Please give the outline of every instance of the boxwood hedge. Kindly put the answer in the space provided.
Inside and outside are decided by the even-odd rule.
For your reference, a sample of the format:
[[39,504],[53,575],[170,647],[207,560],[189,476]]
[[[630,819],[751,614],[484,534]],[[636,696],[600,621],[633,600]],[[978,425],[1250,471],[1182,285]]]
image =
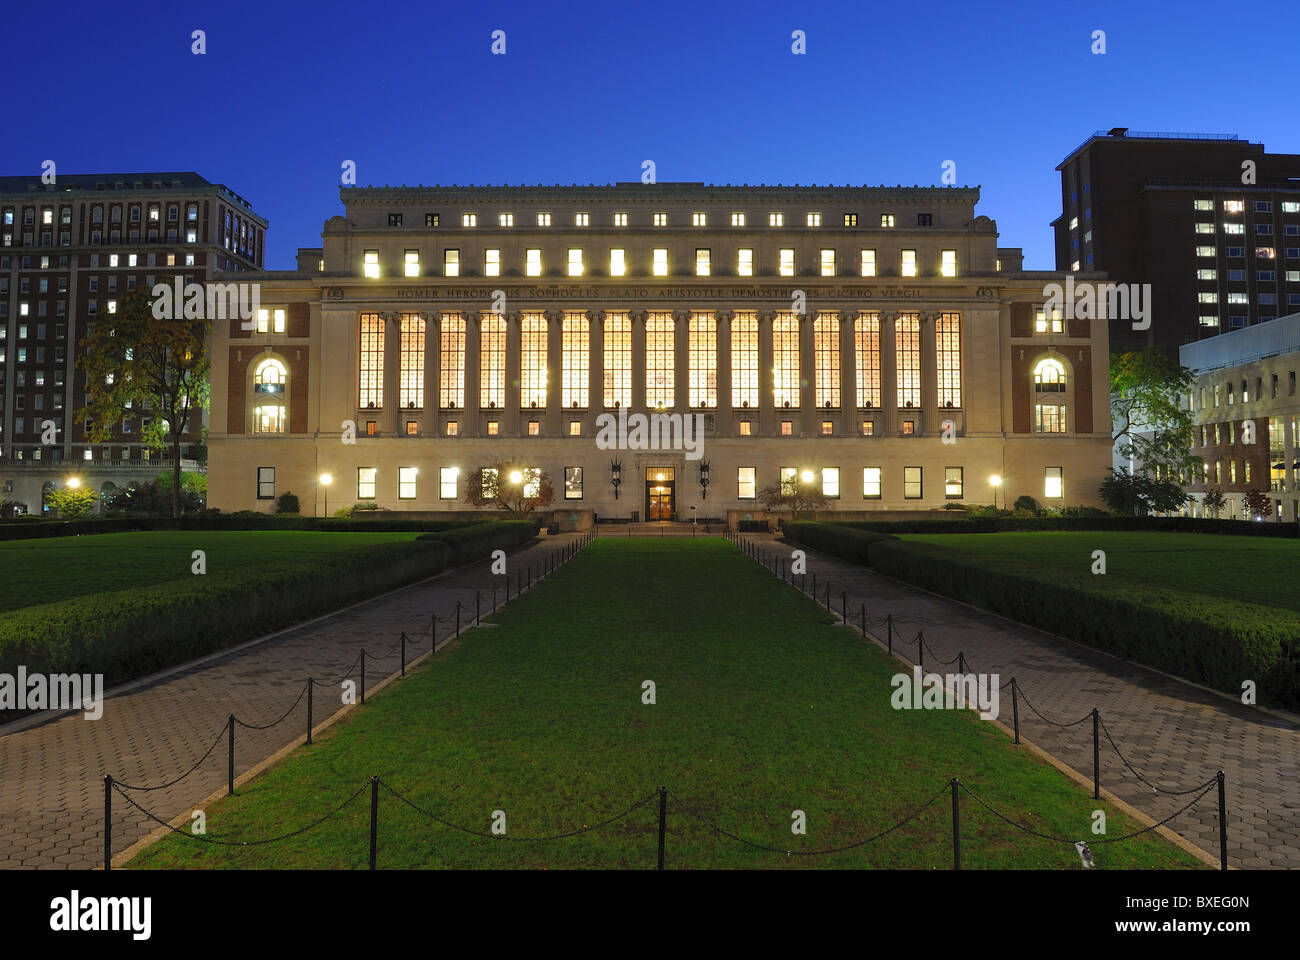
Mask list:
[[20,521],[0,524],[0,540],[31,539],[126,532],[141,530],[192,530],[196,531],[293,530],[345,532],[437,532],[469,526],[477,522],[463,519],[430,521],[426,520],[324,518],[262,515],[256,516],[158,518],[105,518],[74,521]]
[[855,528],[850,526],[820,522],[785,521],[781,526],[785,537],[848,561],[865,565],[869,563],[868,548],[870,544],[895,538],[888,534]]

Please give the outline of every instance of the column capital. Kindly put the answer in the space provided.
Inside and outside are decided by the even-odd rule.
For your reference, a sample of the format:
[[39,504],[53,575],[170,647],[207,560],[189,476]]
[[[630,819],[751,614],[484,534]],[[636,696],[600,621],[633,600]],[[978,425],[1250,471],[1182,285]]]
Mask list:
[[858,317],[859,311],[855,309],[846,309],[838,311],[839,317],[842,322],[852,324]]
[[756,311],[756,319],[761,323],[770,323],[773,321],[776,311],[770,309],[766,310],[760,310]]
[[734,317],[734,310],[718,310],[713,312],[717,323],[729,323]]
[[922,311],[919,315],[921,320],[928,323],[934,323],[939,318],[939,311]]
[[882,322],[896,322],[900,316],[900,312],[895,310],[881,310],[879,315]]
[[643,324],[646,320],[648,315],[648,310],[640,309],[642,310],[629,310],[628,313],[629,320],[634,323],[639,322]]
[[679,322],[689,321],[692,311],[678,308],[680,309],[674,309],[673,314],[674,321]]
[[605,316],[605,311],[587,310],[586,313],[586,317],[589,323],[603,323]]
[[464,321],[468,324],[478,324],[481,318],[481,312],[477,310],[467,310],[465,311],[461,311],[461,315]]
[[560,309],[553,309],[551,310],[544,311],[544,316],[547,321],[551,323],[561,322],[563,319],[564,311]]

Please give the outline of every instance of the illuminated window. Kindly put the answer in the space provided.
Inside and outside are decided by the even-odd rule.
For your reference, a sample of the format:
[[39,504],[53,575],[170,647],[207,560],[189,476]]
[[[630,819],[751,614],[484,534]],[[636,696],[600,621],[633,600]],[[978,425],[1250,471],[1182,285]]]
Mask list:
[[501,253],[500,249],[487,249],[485,252],[484,275],[490,277],[496,277],[500,276],[501,264]]
[[773,320],[773,356],[774,362],[773,381],[774,401],[776,408],[800,407],[800,379],[799,318],[791,312],[777,312]]
[[540,227],[549,227],[552,225],[551,214],[546,212],[537,214],[537,225]]
[[629,407],[631,402],[631,320],[627,312],[606,313],[603,330],[603,405],[607,408]]
[[540,421],[532,420],[527,423],[527,434],[530,436],[540,436]]
[[861,252],[861,276],[866,277],[872,277],[876,276],[876,251],[873,249],[863,249]]
[[514,227],[514,220],[513,213],[500,213],[498,216],[498,221],[499,227],[505,228]]
[[1046,434],[1064,434],[1066,430],[1066,407],[1064,403],[1047,402],[1035,404],[1035,429],[1037,433]]
[[783,213],[775,212],[769,212],[769,227],[783,227]]
[[617,212],[613,214],[613,225],[617,227],[626,227],[628,224],[628,214],[625,212]]
[[524,497],[530,498],[534,498],[538,497],[540,493],[541,477],[541,472],[540,468],[534,467],[526,467],[522,470],[523,476],[523,481],[522,492]]
[[739,434],[742,436],[749,436],[753,435],[753,422],[749,420],[744,420],[739,422]]
[[624,249],[620,248],[614,248],[610,250],[610,276],[615,277],[622,277],[626,275],[626,253]]
[[668,217],[667,213],[654,213],[652,218],[653,226],[658,227],[667,226],[668,222]]
[[861,426],[861,432],[864,437],[873,436],[875,435],[875,423],[871,420],[863,420]]
[[526,408],[545,408],[547,401],[547,343],[548,333],[546,316],[540,312],[527,312],[522,315],[521,326],[521,371],[520,375],[521,405]]
[[821,276],[830,276],[832,277],[836,275],[836,254],[834,249],[822,249],[820,252],[820,270]]
[[467,213],[462,215],[462,227],[469,228],[477,227],[477,219],[476,214]]
[[904,467],[904,499],[921,499],[923,495],[922,478],[922,468],[918,466]]
[[440,383],[439,407],[443,409],[456,409],[464,407],[465,321],[460,313],[442,313],[440,324]]
[[377,421],[371,420],[367,420],[365,426],[365,436],[378,436],[378,426]]
[[821,214],[818,212],[811,212],[806,215],[806,227],[821,227]]
[[707,226],[707,214],[703,212],[694,212],[692,215],[692,226],[697,227],[703,227]]
[[459,435],[458,424],[459,426],[459,421],[452,420],[445,423],[444,434],[448,437],[454,437]]
[[284,400],[286,393],[286,372],[282,362],[273,358],[267,358],[259,363],[255,370],[253,390],[256,402],[253,413],[253,433],[258,434],[284,433],[286,429],[286,409]]
[[883,228],[893,228],[895,225],[895,216],[892,214],[881,214],[880,226]]
[[404,275],[408,277],[420,277],[420,259],[418,250],[404,250]]
[[759,355],[757,314],[752,311],[737,311],[733,317],[730,329],[731,367],[731,402],[733,408],[757,408],[759,401]]
[[526,276],[536,277],[541,275],[542,271],[541,250],[535,248],[525,250],[525,272]]
[[1063,495],[1063,467],[1045,467],[1044,495],[1045,499],[1061,499]]
[[754,499],[756,495],[756,467],[738,467],[738,499]]
[[840,408],[841,385],[840,321],[837,313],[831,312],[819,312],[814,322],[815,402],[817,407],[823,409],[836,409]]
[[858,224],[858,215],[855,213],[845,213],[843,216],[843,226],[848,227],[856,227]]
[[399,484],[398,495],[399,499],[416,499],[418,467],[399,467]]
[[1036,392],[1064,392],[1066,385],[1066,375],[1063,365],[1055,359],[1047,358],[1039,362],[1034,369],[1034,380]]
[[404,409],[423,409],[425,321],[419,314],[404,313],[401,317],[400,338],[400,406]]
[[709,276],[711,273],[711,251],[707,248],[697,248],[695,252],[695,272],[697,276]]
[[665,248],[655,248],[652,252],[652,274],[655,276],[668,276],[668,250]]
[[746,227],[746,214],[743,212],[732,212],[730,216],[731,224],[732,227]]
[[365,277],[372,278],[377,278],[380,276],[379,253],[377,250],[366,250],[364,253],[364,264],[363,271]]
[[717,404],[717,320],[712,312],[693,312],[689,318],[688,333],[688,357],[689,361],[688,376],[688,403],[691,408],[715,408]]
[[963,467],[945,467],[945,497],[949,499],[960,499],[963,495]]
[[881,479],[882,467],[864,467],[863,472],[863,499],[879,499],[881,495]]
[[419,421],[409,420],[406,423],[406,435],[411,436],[419,436],[420,431],[419,428]]
[[1063,322],[1059,309],[1053,308],[1051,318],[1047,317],[1044,309],[1036,309],[1035,320],[1035,333],[1063,333]]
[[441,467],[440,472],[439,495],[441,499],[456,499],[458,495],[458,483],[459,469],[455,467]]
[[569,312],[565,311],[562,322],[562,404],[565,409],[587,408],[589,400],[590,323],[585,312]]
[[575,226],[580,227],[585,227],[589,226],[589,213],[584,212],[575,213]]
[[793,436],[793,421],[787,420],[780,421],[780,436]]
[[753,248],[741,248],[738,250],[737,269],[737,275],[747,277],[753,275]]
[[571,277],[581,277],[583,274],[583,252],[581,248],[568,248],[568,258],[567,275]]
[[917,277],[917,251],[904,249],[901,253],[901,276],[906,277]]
[[943,250],[941,253],[941,263],[940,274],[944,277],[957,277],[957,263],[955,250]]
[[502,314],[488,313],[483,315],[480,326],[480,348],[479,352],[480,376],[480,407],[486,409],[500,409],[505,406],[507,321]]
[[360,323],[359,371],[359,408],[380,409],[383,405],[384,343],[384,322],[377,313],[361,314]]
[[916,421],[909,419],[903,421],[901,425],[902,429],[901,432],[903,436],[914,436],[916,433]]
[[857,407],[861,409],[879,408],[881,400],[880,318],[878,313],[862,313],[855,322],[855,357],[857,369]]
[[582,434],[582,422],[579,420],[571,420],[568,424],[568,435],[572,437],[580,437]]
[[962,404],[961,337],[961,319],[958,313],[945,312],[940,314],[935,324],[937,367],[937,400],[940,408],[960,408]]
[[794,276],[795,272],[795,250],[786,248],[779,251],[779,276]]
[[446,249],[444,252],[444,276],[449,277],[459,277],[459,249]]
[[675,325],[672,312],[653,311],[648,314],[646,322],[646,405],[650,408],[669,408],[674,405],[675,383]]
[[582,500],[582,467],[578,467],[565,467],[564,499],[569,500]]
[[1244,201],[1240,200],[1224,200],[1223,205],[1224,213],[1244,213]]
[[371,467],[358,467],[357,472],[357,500],[370,500],[376,498],[377,474],[377,468]]
[[498,436],[500,432],[499,427],[501,425],[499,421],[492,420],[486,422],[487,429],[486,436]]
[[273,332],[282,335],[285,331],[285,310],[281,308],[268,309],[260,308],[257,314],[257,333]]
[[826,436],[830,436],[834,434],[834,426],[833,421],[827,420],[823,420],[821,423],[821,435]]
[[896,368],[897,380],[897,407],[902,408],[920,407],[920,350],[919,315],[914,313],[899,314],[895,327]]

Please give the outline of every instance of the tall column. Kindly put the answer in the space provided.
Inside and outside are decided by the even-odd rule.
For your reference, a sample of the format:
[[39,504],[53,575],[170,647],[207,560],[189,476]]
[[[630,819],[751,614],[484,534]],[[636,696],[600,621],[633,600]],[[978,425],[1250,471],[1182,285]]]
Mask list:
[[501,435],[510,438],[517,438],[522,434],[521,419],[521,391],[520,387],[521,355],[521,331],[522,317],[519,311],[505,313],[506,334],[505,397]]
[[690,413],[689,398],[689,328],[691,312],[687,310],[674,311],[674,411],[685,415]]
[[604,365],[603,360],[603,329],[605,317],[605,311],[587,311],[590,335],[589,344],[589,396],[587,409],[585,413],[583,432],[585,436],[594,436],[597,430],[596,419],[603,410]]
[[765,437],[777,435],[779,431],[779,416],[774,407],[773,380],[774,357],[773,340],[773,311],[765,310],[757,312],[759,347],[759,400],[758,435]]
[[937,434],[943,417],[938,410],[937,391],[937,346],[935,337],[937,312],[921,312],[919,326],[922,423],[918,423],[918,433],[928,436]]
[[387,436],[398,435],[400,420],[400,313],[388,313],[384,315],[384,386],[382,396],[383,409],[380,413],[377,426],[381,434]]
[[800,417],[796,423],[801,437],[819,436],[821,412],[817,407],[816,394],[815,340],[814,335],[815,312],[807,311],[799,319],[800,395]]
[[547,388],[546,395],[547,407],[542,422],[542,435],[550,437],[562,436],[565,431],[566,416],[563,405],[563,392],[562,363],[563,359],[562,338],[563,310],[555,310],[546,312],[547,324]]
[[855,323],[857,316],[857,310],[843,310],[839,312],[840,324],[840,394],[841,406],[839,435],[844,436],[861,435],[860,419],[857,414],[857,364],[855,346]]
[[731,377],[730,324],[733,315],[731,310],[715,311],[717,336],[717,414],[715,420],[715,431],[718,436],[732,436],[735,432],[735,420],[732,410]]
[[[646,410],[646,328],[647,310],[634,310],[629,313],[631,324],[631,382],[632,394],[629,412]],[[640,497],[639,485],[634,496]]]
[[424,407],[420,419],[420,436],[436,436],[438,420],[440,347],[439,330],[442,315],[437,311],[428,311],[423,314],[425,321],[425,338]]
[[881,408],[881,418],[880,433],[884,436],[896,436],[899,430],[895,328],[898,313],[894,311],[882,311],[880,315]]
[[479,435],[480,412],[480,373],[479,358],[481,339],[481,313],[477,311],[468,311],[465,315],[465,366],[464,377],[465,401],[459,429],[460,436],[475,437]]

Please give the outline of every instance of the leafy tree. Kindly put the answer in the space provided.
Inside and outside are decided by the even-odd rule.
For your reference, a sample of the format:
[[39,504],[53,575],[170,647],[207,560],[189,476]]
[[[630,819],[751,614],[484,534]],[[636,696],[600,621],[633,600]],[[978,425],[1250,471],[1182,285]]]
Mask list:
[[1041,505],[1031,496],[1026,494],[1018,497],[1013,506],[1015,511],[1026,511],[1030,514],[1037,515],[1041,512]]
[[28,511],[27,504],[14,500],[6,500],[0,503],[0,519],[12,519],[27,514]]
[[465,477],[465,500],[477,508],[489,507],[504,511],[513,517],[523,516],[550,505],[554,499],[554,493],[548,474],[541,469],[510,462],[498,462],[471,470]]
[[1252,518],[1261,519],[1271,515],[1273,507],[1272,498],[1260,490],[1253,489],[1244,494],[1244,505],[1248,513]]
[[1226,504],[1226,498],[1222,490],[1218,488],[1212,488],[1205,493],[1202,502],[1205,509],[1212,512],[1215,517],[1219,517]]
[[298,496],[290,492],[286,492],[281,494],[278,498],[275,512],[278,514],[298,514],[300,511],[300,502]]
[[61,519],[70,520],[84,519],[93,515],[98,496],[93,490],[82,487],[59,487],[45,493],[45,502],[53,509],[57,511]]
[[1156,348],[1127,353],[1112,357],[1110,376],[1112,439],[1121,456],[1133,460],[1140,475],[1154,478],[1158,475],[1167,479],[1183,475],[1194,476],[1200,468],[1201,458],[1192,455],[1192,414],[1180,400],[1190,392],[1194,379],[1191,370],[1171,360]]
[[828,499],[816,481],[806,481],[795,475],[758,491],[757,498],[769,512],[789,510],[797,520],[815,510],[824,509],[828,506]]
[[[169,482],[166,487],[153,480],[136,485],[117,489],[105,497],[104,504],[106,512],[139,516],[173,516],[173,490]],[[182,513],[198,513],[204,509],[204,501],[198,494],[182,489],[179,496]]]
[[87,377],[86,406],[76,413],[76,419],[90,421],[89,440],[103,443],[112,437],[115,428],[124,417],[141,417],[140,439],[150,448],[170,448],[173,464],[171,488],[172,516],[178,517],[182,514],[181,444],[192,422],[200,419],[208,401],[210,361],[205,348],[211,322],[205,318],[186,318],[181,310],[170,311],[182,315],[158,318],[149,291],[139,290],[127,294],[114,314],[101,316],[82,339],[84,351],[77,361],[77,368]]
[[1144,516],[1153,511],[1175,511],[1191,498],[1173,480],[1158,480],[1142,474],[1132,474],[1124,467],[1117,470],[1112,469],[1109,476],[1103,480],[1099,488],[1099,493],[1103,501],[1115,513],[1132,516]]

